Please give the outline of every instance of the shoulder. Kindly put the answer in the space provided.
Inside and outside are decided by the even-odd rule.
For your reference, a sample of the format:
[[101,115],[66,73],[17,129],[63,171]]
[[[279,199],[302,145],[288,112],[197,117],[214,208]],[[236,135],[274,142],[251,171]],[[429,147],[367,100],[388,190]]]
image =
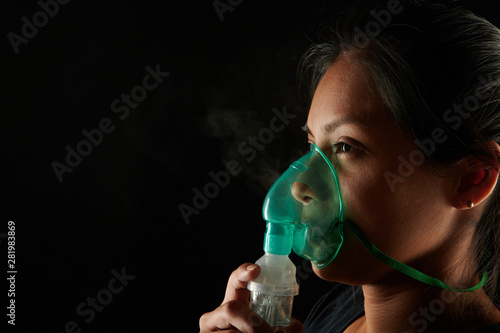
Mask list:
[[480,329],[475,331],[474,333],[500,333],[500,323],[498,323]]
[[364,300],[361,287],[355,287],[338,283],[334,283],[330,291],[322,297],[318,301],[311,310],[304,324],[304,333],[315,332],[342,332],[347,326],[364,313]]

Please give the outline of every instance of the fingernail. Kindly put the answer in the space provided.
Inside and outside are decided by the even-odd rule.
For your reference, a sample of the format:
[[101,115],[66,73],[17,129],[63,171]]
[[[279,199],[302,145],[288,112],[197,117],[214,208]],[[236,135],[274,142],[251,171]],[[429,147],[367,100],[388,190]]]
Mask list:
[[255,264],[250,264],[252,265],[249,265],[245,268],[250,271],[251,271],[257,268],[258,266],[259,268],[259,266]]

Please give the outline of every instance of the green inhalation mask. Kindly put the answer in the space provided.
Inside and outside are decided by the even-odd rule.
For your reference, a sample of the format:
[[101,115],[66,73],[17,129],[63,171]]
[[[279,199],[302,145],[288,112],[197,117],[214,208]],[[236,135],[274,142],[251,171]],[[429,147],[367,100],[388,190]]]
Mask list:
[[278,255],[288,255],[292,248],[295,253],[304,258],[311,260],[314,266],[321,268],[332,262],[342,248],[344,227],[348,227],[356,236],[370,254],[390,266],[413,278],[430,285],[456,291],[473,291],[483,286],[487,278],[486,272],[482,274],[481,280],[476,286],[466,289],[456,289],[448,286],[441,281],[404,264],[384,254],[366,238],[359,227],[351,222],[343,220],[343,206],[338,177],[332,162],[315,144],[311,144],[310,151],[290,166],[273,185],[266,196],[263,207],[263,217],[267,223],[264,244],[264,252]]
[[343,216],[342,211],[343,207],[336,172],[331,162],[317,146],[312,143],[310,152],[291,164],[290,166],[274,184],[269,191],[265,199],[263,209],[263,216],[267,224],[264,245],[264,251],[270,253],[288,255],[292,249],[300,256],[310,260],[318,267],[323,267],[329,264],[336,256],[343,242],[343,231],[342,226]]

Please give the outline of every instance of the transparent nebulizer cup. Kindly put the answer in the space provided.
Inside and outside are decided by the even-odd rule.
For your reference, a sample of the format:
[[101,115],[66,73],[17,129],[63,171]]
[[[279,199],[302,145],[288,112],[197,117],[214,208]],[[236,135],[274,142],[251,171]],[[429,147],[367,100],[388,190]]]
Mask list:
[[262,317],[268,324],[274,328],[275,332],[287,332],[291,319],[293,301],[293,297],[298,294],[299,287],[296,281],[296,267],[288,256],[290,254],[292,238],[288,236],[293,232],[289,225],[281,224],[267,223],[266,234],[264,245],[265,254],[255,263],[261,267],[261,272],[256,280],[249,282],[248,288],[251,292],[250,299],[252,310]]
[[261,268],[261,273],[258,279],[250,282],[248,288],[251,292],[250,300],[251,302],[251,309],[259,315],[271,326],[275,329],[275,332],[287,332],[287,328],[290,323],[293,303],[293,297],[298,294],[299,287],[295,279],[295,266],[287,255],[276,255],[267,253],[256,262]]

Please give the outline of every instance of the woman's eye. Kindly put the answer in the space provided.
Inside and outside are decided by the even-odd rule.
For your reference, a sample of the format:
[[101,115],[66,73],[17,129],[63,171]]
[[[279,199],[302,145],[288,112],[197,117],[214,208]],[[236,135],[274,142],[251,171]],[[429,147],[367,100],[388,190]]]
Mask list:
[[344,142],[340,142],[334,145],[334,151],[336,154],[341,153],[347,153],[355,149],[350,145]]

